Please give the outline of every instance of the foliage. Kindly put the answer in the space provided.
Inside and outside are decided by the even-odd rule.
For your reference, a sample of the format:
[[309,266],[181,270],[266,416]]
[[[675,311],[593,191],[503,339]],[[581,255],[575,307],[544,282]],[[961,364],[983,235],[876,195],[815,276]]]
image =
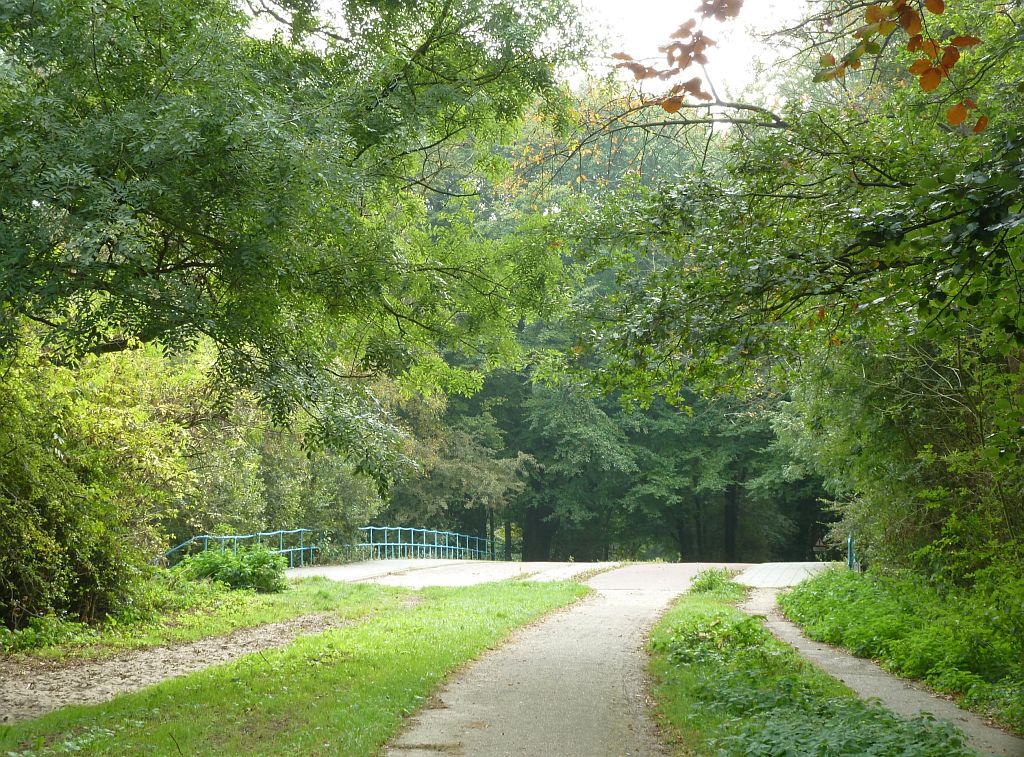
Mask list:
[[718,596],[703,594],[683,597],[657,625],[651,635],[652,669],[656,679],[655,696],[662,719],[698,754],[739,755],[819,754],[880,755],[972,755],[953,725],[922,717],[904,721],[877,704],[858,700],[849,690],[804,660],[792,648],[776,640],[758,619],[743,615]]
[[[81,754],[192,753],[215,748],[221,753],[242,755],[263,752],[278,754],[328,752],[349,755],[374,755],[401,728],[404,717],[418,710],[441,680],[483,652],[500,644],[513,630],[584,595],[586,588],[574,583],[501,582],[465,588],[430,588],[419,593],[423,600],[415,606],[391,608],[349,626],[297,640],[289,646],[252,655],[94,706],[65,709],[29,722],[0,727],[0,750],[49,755],[73,750]],[[384,587],[359,586],[352,589],[381,594],[395,591]]]
[[[688,404],[695,392],[745,395],[773,413],[794,473],[824,478],[841,521],[833,536],[855,532],[868,558],[966,583],[989,565],[1020,561],[1023,518],[1020,386],[1022,228],[1021,108],[1018,7],[949,3],[940,26],[924,30],[950,46],[956,36],[978,37],[984,45],[955,44],[960,56],[940,89],[926,93],[906,72],[914,57],[894,44],[872,52],[876,65],[820,85],[787,71],[778,121],[755,128],[691,132],[705,137],[701,163],[679,178],[629,186],[563,207],[552,227],[553,241],[585,267],[581,276],[615,281],[601,300],[582,292],[575,298],[571,343],[562,348],[559,370],[573,380],[650,404],[658,394]],[[793,33],[808,64],[821,46],[862,26],[863,5],[838,3],[811,14]],[[967,99],[985,103],[990,125],[977,135],[966,121],[952,129],[943,115]],[[918,23],[899,3],[880,8]]]
[[26,345],[5,369],[0,413],[0,431],[8,454],[0,462],[0,510],[5,515],[0,530],[0,604],[7,627],[52,625],[44,616],[54,614],[61,623],[66,614],[92,622],[110,613],[117,617],[148,610],[153,582],[146,580],[150,563],[171,543],[223,527],[233,533],[304,524],[318,524],[324,540],[344,542],[382,506],[374,484],[337,451],[309,447],[304,423],[288,429],[276,428],[251,394],[241,393],[226,405],[210,392],[207,370],[214,356],[201,346],[191,355],[170,355],[153,344],[130,351],[88,357],[75,366],[52,363],[52,353]]
[[528,106],[556,89],[551,70],[580,53],[572,4],[558,0],[399,3],[373,8],[359,1],[340,5],[332,25],[316,4],[138,0],[125,3],[17,0],[0,11],[0,251],[2,255],[0,347],[17,346],[24,318],[44,326],[47,343],[67,360],[155,342],[182,351],[207,338],[217,351],[214,372],[222,389],[250,388],[277,422],[287,421],[300,411],[314,416],[312,440],[346,450],[384,486],[394,462],[393,432],[378,414],[370,386],[334,379],[402,376],[412,384],[443,385],[454,374],[442,355],[468,345],[494,355],[511,350],[510,330],[530,309],[550,265],[546,255],[511,255],[477,233],[458,208],[428,219],[429,200],[472,194],[473,174],[487,171],[491,146],[510,134]]
[[117,364],[98,358],[85,361],[78,370],[53,365],[37,350],[25,348],[21,358],[6,363],[0,405],[0,442],[5,452],[0,461],[0,607],[3,623],[12,629],[26,625],[31,618],[68,612],[86,621],[132,606],[134,589],[152,556],[156,542],[151,513],[174,506],[173,488],[187,485],[188,473],[182,458],[184,439],[180,429],[148,406],[158,402],[151,385],[138,379],[157,360],[154,354],[140,354],[136,362]]
[[920,679],[942,692],[955,694],[963,704],[983,712],[1022,732],[1024,728],[1024,579],[1005,568],[1000,572],[989,570],[971,590],[935,586],[912,576],[889,576],[872,571],[864,575],[846,571],[829,571],[798,586],[780,600],[787,615],[803,625],[810,637],[849,648],[855,655],[875,658],[894,673]]
[[275,554],[263,545],[240,546],[237,550],[207,550],[188,556],[172,569],[188,580],[208,579],[226,584],[233,589],[251,589],[263,592],[279,592],[288,588],[284,573],[288,563],[283,555]]

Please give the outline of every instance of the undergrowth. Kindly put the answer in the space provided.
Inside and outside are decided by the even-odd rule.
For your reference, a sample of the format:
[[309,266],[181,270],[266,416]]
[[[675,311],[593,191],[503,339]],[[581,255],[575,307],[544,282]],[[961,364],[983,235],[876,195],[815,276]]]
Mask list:
[[287,562],[283,555],[271,552],[267,547],[258,544],[233,550],[208,550],[186,557],[172,570],[182,577],[191,580],[207,579],[223,583],[233,589],[248,589],[270,593],[284,591],[288,585],[285,573]]
[[861,701],[840,683],[803,660],[792,648],[774,638],[759,619],[748,617],[730,605],[744,590],[719,576],[701,578],[695,584],[704,591],[687,594],[659,622],[651,635],[652,666],[659,716],[678,737],[686,754],[762,756],[775,755],[877,755],[914,757],[971,755],[955,727],[924,716],[909,720],[899,718],[878,704]]
[[982,581],[972,589],[940,590],[917,577],[895,577],[838,570],[826,572],[800,585],[780,600],[784,611],[814,639],[846,647],[857,656],[874,658],[893,673],[922,680],[941,692],[956,695],[961,704],[984,713],[1020,733],[1024,731],[1024,578],[1003,573],[997,580]]

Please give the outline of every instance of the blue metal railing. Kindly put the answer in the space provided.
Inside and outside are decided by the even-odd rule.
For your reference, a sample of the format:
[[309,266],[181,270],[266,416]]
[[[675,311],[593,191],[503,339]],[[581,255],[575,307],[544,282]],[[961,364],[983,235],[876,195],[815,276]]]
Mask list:
[[[179,559],[192,552],[205,551],[210,548],[211,542],[216,544],[220,551],[230,549],[237,552],[240,545],[245,546],[250,542],[267,546],[271,553],[286,555],[290,567],[295,567],[313,564],[318,547],[311,543],[306,544],[306,535],[314,533],[312,529],[301,528],[240,535],[203,535],[195,536],[165,552],[162,560],[170,562],[176,554]],[[191,545],[202,548],[188,549]]]
[[445,531],[399,527],[368,526],[359,529],[363,536],[363,541],[355,546],[364,550],[368,559],[429,558],[471,559],[495,559],[501,552],[496,549],[497,545],[490,539]]

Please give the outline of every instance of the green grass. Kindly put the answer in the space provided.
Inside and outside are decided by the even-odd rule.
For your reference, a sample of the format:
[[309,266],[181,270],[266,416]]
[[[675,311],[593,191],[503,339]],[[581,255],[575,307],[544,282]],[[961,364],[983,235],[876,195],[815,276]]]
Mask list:
[[1010,571],[972,589],[955,589],[943,592],[919,578],[863,574],[838,569],[819,575],[781,598],[782,607],[790,618],[802,625],[811,638],[846,647],[855,655],[874,658],[893,673],[922,680],[939,691],[957,696],[959,703],[988,715],[1018,733],[1024,733],[1024,579]]
[[422,602],[413,607],[389,609],[358,624],[297,640],[287,647],[246,656],[234,662],[177,679],[95,706],[66,708],[33,721],[0,729],[0,753],[33,754],[179,754],[312,754],[373,755],[401,726],[402,718],[418,709],[432,690],[456,668],[503,640],[512,630],[587,593],[585,588],[575,583],[529,583],[512,581],[466,588],[437,588],[421,590]]
[[686,594],[657,624],[651,635],[651,667],[658,718],[667,733],[674,734],[677,753],[692,755],[903,755],[907,757],[969,755],[960,735],[949,725],[924,718],[902,720],[876,704],[863,702],[840,683],[805,661],[790,647],[774,638],[759,619],[748,617],[731,605],[743,591],[729,582],[714,579],[708,592]]
[[186,607],[163,615],[153,615],[140,620],[123,621],[113,617],[99,627],[56,620],[33,640],[38,643],[21,650],[33,656],[47,658],[97,658],[126,650],[188,642],[208,637],[224,635],[236,630],[285,620],[312,613],[328,613],[342,620],[356,619],[397,606],[409,590],[366,584],[349,584],[321,578],[309,578],[293,583],[284,593],[260,594],[246,590],[228,590],[222,586],[202,582],[188,588],[178,601]]

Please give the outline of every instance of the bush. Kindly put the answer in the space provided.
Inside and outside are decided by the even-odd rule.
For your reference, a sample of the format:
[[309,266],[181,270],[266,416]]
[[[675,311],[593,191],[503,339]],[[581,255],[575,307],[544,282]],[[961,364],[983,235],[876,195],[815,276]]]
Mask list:
[[255,545],[240,548],[236,551],[226,550],[209,550],[187,557],[172,570],[182,577],[193,580],[209,579],[223,583],[234,589],[251,589],[262,592],[279,592],[288,587],[285,577],[286,559],[281,555],[272,553],[264,545]]

